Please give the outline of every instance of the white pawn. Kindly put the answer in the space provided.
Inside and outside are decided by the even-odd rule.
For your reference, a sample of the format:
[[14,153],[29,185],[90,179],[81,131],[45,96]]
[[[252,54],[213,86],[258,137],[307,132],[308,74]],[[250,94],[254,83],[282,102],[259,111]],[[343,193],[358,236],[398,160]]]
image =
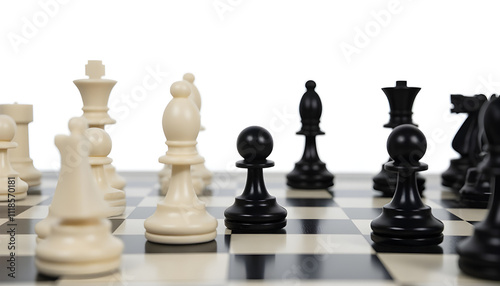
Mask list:
[[170,92],[174,98],[170,102],[165,109],[162,120],[163,128],[167,140],[168,152],[158,160],[162,163],[172,165],[172,174],[169,189],[163,201],[158,203],[156,211],[144,223],[146,231],[145,235],[147,239],[152,242],[168,244],[191,244],[212,241],[216,236],[217,220],[206,211],[205,204],[199,200],[193,188],[190,170],[192,165],[201,163],[205,160],[197,154],[196,146],[196,140],[200,127],[200,117],[199,110],[193,101],[189,99],[190,90],[187,82],[179,81],[171,85]]
[[109,206],[110,210],[109,216],[116,216],[120,215],[124,212],[126,205],[125,192],[121,190],[113,188],[109,183],[104,167],[104,166],[112,163],[112,159],[108,157],[112,147],[111,139],[107,132],[99,128],[90,128],[85,131],[85,134],[89,140],[91,145],[90,147],[89,160],[93,175],[105,200]]
[[51,225],[51,229],[49,235],[38,243],[35,253],[35,264],[39,272],[50,276],[73,275],[92,275],[112,272],[119,268],[123,246],[123,242],[111,235],[111,223],[106,217],[109,208],[104,201],[91,171],[88,158],[90,143],[83,132],[89,127],[84,118],[74,118],[69,121],[70,135],[59,135],[55,137],[55,143],[61,154],[61,169],[56,189],[57,196],[54,196],[51,206],[51,214],[56,218]]
[[8,154],[8,149],[15,148],[19,145],[11,140],[15,137],[16,129],[16,123],[9,115],[0,115],[0,201],[15,201],[23,199],[27,197],[28,184],[19,178],[19,173],[14,170],[11,165]]

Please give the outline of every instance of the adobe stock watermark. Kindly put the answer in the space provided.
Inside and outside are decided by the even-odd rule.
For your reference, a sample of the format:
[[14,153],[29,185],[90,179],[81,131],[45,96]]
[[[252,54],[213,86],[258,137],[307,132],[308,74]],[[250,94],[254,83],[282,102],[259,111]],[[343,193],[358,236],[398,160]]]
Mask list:
[[8,230],[7,231],[8,243],[6,243],[7,247],[7,256],[6,260],[7,266],[7,276],[11,278],[16,278],[17,263],[16,248],[16,241],[17,223],[15,219],[16,213],[16,200],[15,196],[16,188],[16,177],[12,177],[8,176],[7,179],[7,188],[8,192],[7,197],[7,215],[8,221],[7,226]]
[[353,56],[361,54],[363,49],[369,46],[373,39],[381,34],[382,30],[390,25],[395,15],[401,13],[403,9],[399,0],[392,0],[387,3],[386,8],[376,11],[371,11],[370,14],[372,19],[365,23],[363,27],[358,26],[354,27],[354,35],[350,43],[344,41],[340,43],[339,47],[348,64],[351,62]]
[[[110,97],[114,100],[110,100],[109,108],[109,113],[111,118],[117,119],[118,122],[125,120],[131,113],[135,109],[150,96],[152,91],[158,88],[169,78],[170,74],[162,69],[158,63],[154,66],[147,66],[144,68],[145,72],[138,83],[132,87],[128,93],[123,93],[118,96],[114,96],[112,91]],[[71,160],[75,160],[75,164],[78,164],[78,158],[81,156],[78,150],[73,151],[69,151]],[[54,157],[51,163],[51,168],[56,171],[62,167],[59,160]],[[116,125],[107,125],[106,130],[109,135],[111,135]]]
[[15,53],[19,53],[21,45],[26,45],[34,38],[40,33],[40,30],[47,26],[51,20],[59,14],[61,6],[66,4],[70,1],[66,0],[41,0],[37,2],[39,9],[33,13],[30,17],[20,17],[21,24],[17,31],[8,32],[7,37]]
[[291,106],[283,105],[281,109],[274,107],[272,109],[273,116],[270,119],[269,124],[269,128],[271,133],[280,133],[285,131],[291,125],[300,122],[299,114],[295,106],[292,111]]
[[300,285],[302,280],[309,278],[317,272],[320,267],[324,266],[326,260],[327,260],[331,257],[327,254],[332,254],[336,252],[341,246],[341,244],[337,243],[332,235],[326,236],[319,236],[317,239],[317,244],[314,251],[314,255],[307,256],[293,264],[292,264],[290,268],[283,272],[281,279],[288,281],[287,285]]
[[[138,82],[126,93],[122,93],[117,96],[115,95],[111,95],[112,100],[109,105],[109,110],[110,116],[118,121],[122,121],[130,115],[134,109],[138,108],[142,102],[146,101],[153,91],[159,88],[171,76],[170,73],[163,70],[159,63],[154,66],[147,66],[144,68],[145,72]],[[108,133],[112,131],[113,125],[107,126]]]
[[[464,121],[464,117],[453,113],[448,110],[442,114],[441,118],[442,122],[447,124],[446,128],[438,127],[433,128],[429,133],[427,137],[427,143],[428,143],[426,155],[430,157],[437,150],[439,145],[451,143],[455,134],[450,133],[450,130],[457,130],[463,125]],[[475,88],[475,94],[483,93],[489,98],[493,94],[498,93],[500,89],[500,81],[496,80],[492,74],[488,74],[486,77],[481,75],[477,76],[478,83]]]
[[479,93],[490,94],[499,93],[500,91],[500,81],[493,78],[494,75],[490,73],[486,76],[479,75],[477,78],[479,82],[475,89],[475,94],[481,94]]
[[236,7],[240,6],[243,1],[241,0],[213,0],[212,5],[219,18],[221,21],[225,20],[225,14],[230,13],[234,11]]

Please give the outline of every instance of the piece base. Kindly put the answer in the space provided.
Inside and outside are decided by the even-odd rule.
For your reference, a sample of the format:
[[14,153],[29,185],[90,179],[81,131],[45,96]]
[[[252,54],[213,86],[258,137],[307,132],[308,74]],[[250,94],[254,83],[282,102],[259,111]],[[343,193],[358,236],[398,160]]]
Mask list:
[[65,276],[88,275],[99,275],[104,274],[111,273],[119,269],[121,262],[121,257],[117,257],[112,259],[101,261],[97,261],[82,263],[58,262],[54,262],[36,258],[35,264],[39,272],[45,275],[50,276]]
[[124,213],[126,206],[124,205],[122,206],[114,206],[109,208],[108,217],[114,217],[122,215]]
[[458,262],[459,268],[465,273],[472,276],[484,279],[493,280],[500,280],[500,265],[497,261],[497,263],[488,262],[477,259],[477,257],[466,257],[461,255]]
[[295,163],[295,168],[291,172],[286,175],[287,180],[286,184],[290,187],[296,189],[301,189],[305,190],[310,189],[326,189],[334,185],[334,175],[326,169],[326,165],[322,162],[311,164],[301,162]]
[[464,206],[476,208],[482,208],[485,209],[486,207],[487,209],[491,194],[489,188],[489,184],[483,185],[477,186],[467,185],[462,188],[459,193],[459,199],[460,203]]
[[437,236],[427,237],[417,237],[413,238],[409,237],[392,237],[379,235],[372,232],[371,237],[372,241],[378,244],[386,245],[403,246],[427,246],[436,245],[440,244],[443,240],[443,235],[441,234]]
[[283,228],[287,225],[286,219],[279,221],[274,222],[256,223],[243,222],[225,219],[225,225],[228,229],[240,231],[256,232],[267,231],[278,230]]
[[278,204],[275,197],[271,196],[265,199],[259,200],[253,200],[245,199],[240,196],[235,198],[235,203],[224,211],[225,221],[226,227],[232,230],[264,231],[269,230],[274,230],[283,228],[286,224],[287,210]]
[[216,236],[216,231],[204,234],[188,235],[164,235],[151,233],[146,231],[145,236],[148,241],[161,244],[194,244],[208,242],[214,240]]
[[333,180],[317,180],[319,181],[311,180],[300,181],[292,180],[287,178],[287,182],[286,183],[289,187],[294,189],[309,190],[327,189],[333,186],[334,185]]
[[27,183],[29,187],[40,186],[41,184],[42,173],[34,167],[33,162],[30,158],[28,160],[16,162],[15,160],[11,160],[11,164],[14,169],[15,170],[19,172],[19,175],[20,179]]
[[472,195],[462,195],[461,193],[459,201],[461,205],[468,207],[476,208],[485,209],[488,207],[490,194]]

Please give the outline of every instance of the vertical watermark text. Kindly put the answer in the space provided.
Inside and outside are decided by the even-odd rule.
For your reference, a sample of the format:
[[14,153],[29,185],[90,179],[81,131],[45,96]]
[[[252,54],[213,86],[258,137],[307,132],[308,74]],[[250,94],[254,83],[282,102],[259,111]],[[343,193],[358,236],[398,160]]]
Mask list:
[[16,210],[16,201],[15,197],[16,185],[16,177],[8,177],[7,181],[8,185],[7,203],[8,221],[7,225],[9,229],[8,228],[7,232],[9,239],[7,245],[7,249],[9,254],[7,260],[7,275],[11,278],[16,278],[16,232],[17,224],[15,220]]

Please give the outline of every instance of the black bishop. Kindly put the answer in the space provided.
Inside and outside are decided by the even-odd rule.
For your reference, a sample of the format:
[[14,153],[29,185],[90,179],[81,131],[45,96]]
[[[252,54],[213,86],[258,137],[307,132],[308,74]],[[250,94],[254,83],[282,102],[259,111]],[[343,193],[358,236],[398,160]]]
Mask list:
[[320,97],[315,91],[316,83],[310,79],[305,85],[307,90],[301,100],[299,110],[302,121],[302,129],[295,134],[305,135],[305,148],[302,158],[295,164],[295,168],[287,175],[287,185],[296,189],[325,189],[334,185],[334,175],[327,170],[325,163],[320,160],[316,146],[316,136],[326,134],[319,128],[320,119],[322,112],[322,105]]

